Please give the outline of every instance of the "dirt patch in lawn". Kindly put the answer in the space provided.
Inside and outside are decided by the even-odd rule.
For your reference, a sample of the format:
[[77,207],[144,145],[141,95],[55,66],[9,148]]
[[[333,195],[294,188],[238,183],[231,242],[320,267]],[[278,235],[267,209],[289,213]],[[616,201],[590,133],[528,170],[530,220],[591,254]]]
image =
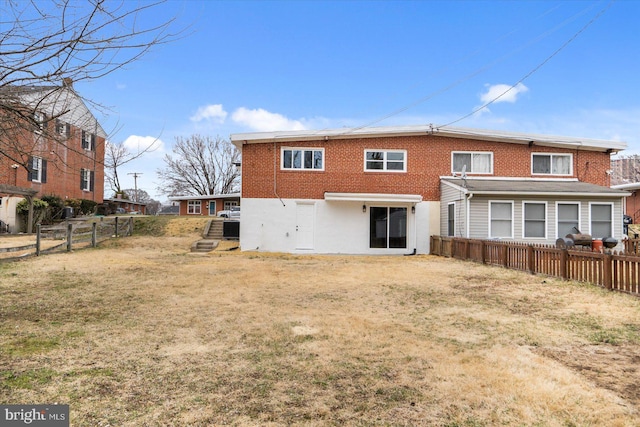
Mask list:
[[326,425],[523,426],[638,425],[638,355],[640,351],[640,299],[628,295],[610,292],[592,286],[431,256],[303,256],[218,250],[195,257],[188,251],[198,233],[193,223],[170,235],[113,239],[94,248],[0,265],[0,401],[8,403],[69,403],[74,425],[182,425],[197,426],[228,425],[245,426]]

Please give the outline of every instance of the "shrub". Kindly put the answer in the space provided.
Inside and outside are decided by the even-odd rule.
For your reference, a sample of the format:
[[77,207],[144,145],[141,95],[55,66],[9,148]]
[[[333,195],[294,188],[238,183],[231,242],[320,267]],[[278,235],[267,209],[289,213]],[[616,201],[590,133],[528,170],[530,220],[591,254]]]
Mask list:
[[96,202],[92,200],[85,199],[81,199],[80,210],[80,212],[84,215],[91,215],[95,213],[97,205],[97,202]]
[[[33,198],[33,221],[32,225],[33,227],[42,221],[47,212],[48,204],[47,202],[37,198]],[[16,208],[17,212],[21,218],[21,223],[23,231],[27,228],[26,225],[28,218],[29,205],[28,200],[24,199],[18,203]]]

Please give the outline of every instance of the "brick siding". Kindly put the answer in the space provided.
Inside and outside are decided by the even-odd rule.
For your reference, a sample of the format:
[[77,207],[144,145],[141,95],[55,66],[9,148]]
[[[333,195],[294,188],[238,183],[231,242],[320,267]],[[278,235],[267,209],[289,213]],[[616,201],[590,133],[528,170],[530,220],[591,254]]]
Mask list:
[[[244,198],[273,198],[277,196],[284,198],[298,198],[323,199],[325,192],[400,194],[421,194],[424,200],[440,200],[439,177],[451,175],[451,152],[456,151],[476,151],[493,152],[494,177],[531,177],[531,153],[573,153],[573,177],[582,181],[604,186],[609,186],[607,171],[610,166],[610,154],[602,152],[564,149],[522,144],[484,141],[428,135],[329,140],[327,141],[244,144],[242,152],[242,194]],[[324,148],[324,171],[302,170],[280,170],[281,147],[303,148],[310,147]],[[364,153],[365,149],[396,150],[406,150],[407,172],[364,172]],[[274,163],[277,185],[274,192]],[[470,174],[468,176],[487,176]]]

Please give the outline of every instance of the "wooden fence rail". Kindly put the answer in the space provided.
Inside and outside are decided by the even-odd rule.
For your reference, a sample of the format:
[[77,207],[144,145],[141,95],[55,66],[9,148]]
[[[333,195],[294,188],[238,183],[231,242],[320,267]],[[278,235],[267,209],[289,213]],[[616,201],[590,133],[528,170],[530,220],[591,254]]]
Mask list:
[[640,247],[640,239],[630,239],[625,242],[625,253],[606,253],[575,249],[564,249],[549,245],[536,245],[524,243],[437,236],[431,236],[431,255],[445,256],[524,271],[534,274],[540,274],[596,284],[607,289],[625,292],[640,296],[640,258],[638,251]]
[[38,256],[42,254],[65,251],[69,252],[75,248],[86,247],[96,247],[99,242],[115,237],[132,235],[133,229],[133,218],[115,218],[97,222],[75,221],[68,221],[55,226],[45,227],[40,225],[36,225],[35,244],[0,248],[0,255],[7,253],[22,253],[18,256],[0,258],[0,262],[20,259],[30,256]]

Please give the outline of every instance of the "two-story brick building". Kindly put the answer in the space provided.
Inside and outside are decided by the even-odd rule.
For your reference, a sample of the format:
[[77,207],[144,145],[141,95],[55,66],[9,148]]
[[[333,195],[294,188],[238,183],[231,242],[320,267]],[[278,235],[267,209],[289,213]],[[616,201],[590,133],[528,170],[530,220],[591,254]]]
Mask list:
[[15,230],[15,206],[25,193],[40,197],[47,195],[56,195],[63,199],[87,199],[99,203],[103,201],[104,180],[105,132],[79,95],[74,91],[70,81],[61,86],[4,88],[3,96],[11,96],[25,112],[32,114],[34,120],[16,124],[12,129],[5,126],[0,157],[0,219]]
[[429,235],[437,234],[551,243],[576,228],[595,237],[622,237],[622,214],[626,192],[609,189],[607,170],[610,166],[610,155],[627,147],[620,142],[456,128],[433,129],[430,125],[357,129],[233,134],[230,139],[242,152],[242,203],[240,244],[243,250],[253,250],[314,253],[388,254],[429,253]]

